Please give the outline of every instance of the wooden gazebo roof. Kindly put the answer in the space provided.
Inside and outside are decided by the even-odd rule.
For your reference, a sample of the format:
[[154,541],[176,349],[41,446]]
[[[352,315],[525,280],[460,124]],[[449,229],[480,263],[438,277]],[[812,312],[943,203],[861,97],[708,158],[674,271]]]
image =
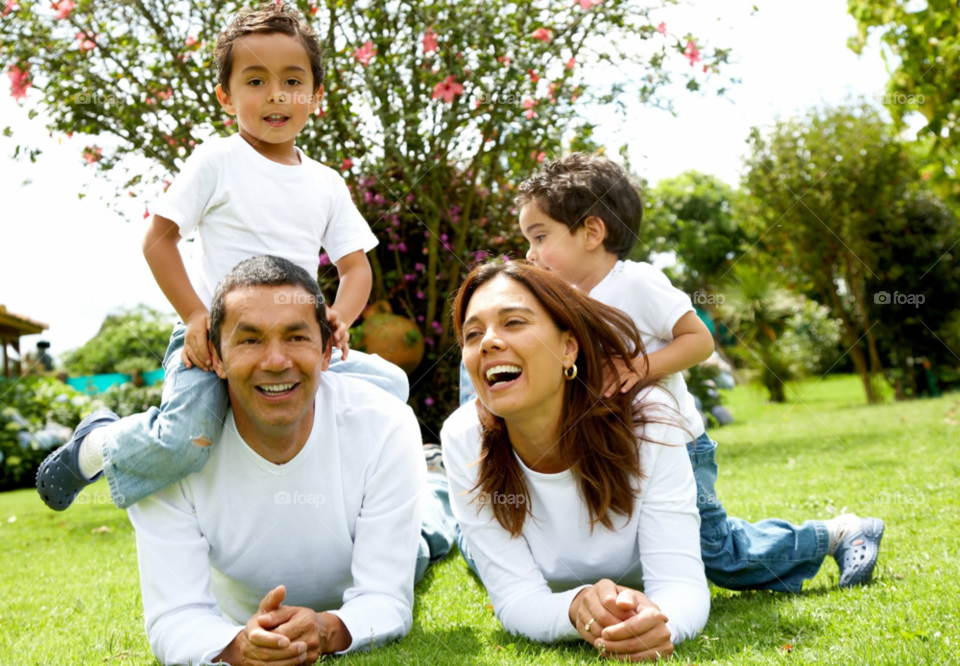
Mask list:
[[[4,377],[10,378],[10,371],[7,353],[7,344],[11,345],[19,355],[19,337],[26,335],[38,334],[50,327],[46,324],[23,316],[8,312],[4,305],[0,305],[0,350],[2,350],[2,372]],[[19,367],[16,372],[19,376]]]

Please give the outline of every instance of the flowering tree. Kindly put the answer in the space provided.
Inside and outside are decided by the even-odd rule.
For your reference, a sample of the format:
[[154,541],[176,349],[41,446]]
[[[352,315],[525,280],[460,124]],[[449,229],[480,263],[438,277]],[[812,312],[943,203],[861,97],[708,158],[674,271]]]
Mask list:
[[[418,322],[428,345],[427,359],[412,377],[414,403],[422,418],[438,424],[454,403],[456,361],[446,301],[472,262],[517,249],[511,189],[544,159],[558,156],[561,148],[593,148],[592,127],[579,110],[634,98],[645,104],[670,107],[662,89],[682,77],[691,91],[718,75],[729,51],[708,48],[691,35],[679,35],[649,17],[653,8],[635,0],[464,0],[456,2],[421,0],[301,0],[296,4],[316,26],[325,47],[328,74],[320,117],[306,127],[297,142],[309,155],[341,170],[353,190],[357,204],[382,242],[371,258],[375,275],[374,296]],[[94,169],[123,172],[119,194],[154,196],[159,182],[171,180],[194,146],[211,135],[235,131],[215,99],[212,52],[217,36],[240,3],[206,0],[180,2],[63,0],[52,5],[28,0],[4,0],[0,61],[10,77],[11,93],[32,109],[46,112],[51,133],[87,135],[79,156]],[[36,158],[37,147],[17,151]]]

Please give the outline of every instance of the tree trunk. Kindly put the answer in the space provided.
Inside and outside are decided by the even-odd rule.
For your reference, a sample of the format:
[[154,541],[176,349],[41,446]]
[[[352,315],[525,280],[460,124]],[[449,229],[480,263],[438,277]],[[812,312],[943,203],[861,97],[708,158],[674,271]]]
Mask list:
[[775,403],[782,403],[786,402],[785,393],[785,387],[784,382],[777,377],[772,377],[767,387],[770,393],[770,400]]
[[875,388],[872,383],[870,374],[863,351],[859,346],[859,331],[842,305],[834,288],[821,289],[821,293],[826,292],[829,299],[833,306],[832,310],[841,320],[844,330],[844,338],[856,370],[863,383],[868,404],[874,404],[879,401]]
[[873,326],[870,319],[864,296],[865,286],[861,271],[857,269],[855,275],[851,262],[852,252],[848,252],[847,262],[849,267],[847,273],[848,285],[853,296],[858,315],[863,325],[865,332],[862,336],[866,338],[869,356],[869,367],[868,374],[873,400],[868,400],[872,403],[883,402],[879,389],[883,379],[883,367],[872,330]]

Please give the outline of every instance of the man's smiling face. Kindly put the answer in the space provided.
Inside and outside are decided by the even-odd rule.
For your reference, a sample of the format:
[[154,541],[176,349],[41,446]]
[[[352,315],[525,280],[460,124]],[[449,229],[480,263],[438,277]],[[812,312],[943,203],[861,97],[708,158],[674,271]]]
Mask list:
[[218,375],[228,381],[228,389],[235,420],[240,431],[257,432],[260,439],[288,436],[312,423],[311,413],[319,383],[320,373],[327,368],[330,358],[330,345],[324,350],[312,295],[300,286],[281,285],[240,288],[230,292],[224,298],[225,315],[221,331],[221,363],[216,363]]

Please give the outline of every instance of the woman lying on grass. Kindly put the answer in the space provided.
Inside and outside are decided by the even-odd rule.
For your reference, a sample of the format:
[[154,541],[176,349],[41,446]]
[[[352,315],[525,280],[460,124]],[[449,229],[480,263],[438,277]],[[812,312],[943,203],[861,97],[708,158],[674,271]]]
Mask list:
[[654,659],[672,654],[674,645],[697,634],[708,619],[710,599],[700,553],[696,487],[684,444],[690,437],[677,426],[673,398],[648,380],[627,393],[602,400],[604,367],[615,358],[631,359],[642,349],[638,331],[626,315],[593,300],[555,276],[524,261],[480,266],[468,276],[454,302],[454,324],[479,400],[464,405],[446,421],[441,436],[453,511],[461,528],[460,551],[487,588],[497,616],[507,630],[541,642],[584,639],[606,656],[626,660]]

